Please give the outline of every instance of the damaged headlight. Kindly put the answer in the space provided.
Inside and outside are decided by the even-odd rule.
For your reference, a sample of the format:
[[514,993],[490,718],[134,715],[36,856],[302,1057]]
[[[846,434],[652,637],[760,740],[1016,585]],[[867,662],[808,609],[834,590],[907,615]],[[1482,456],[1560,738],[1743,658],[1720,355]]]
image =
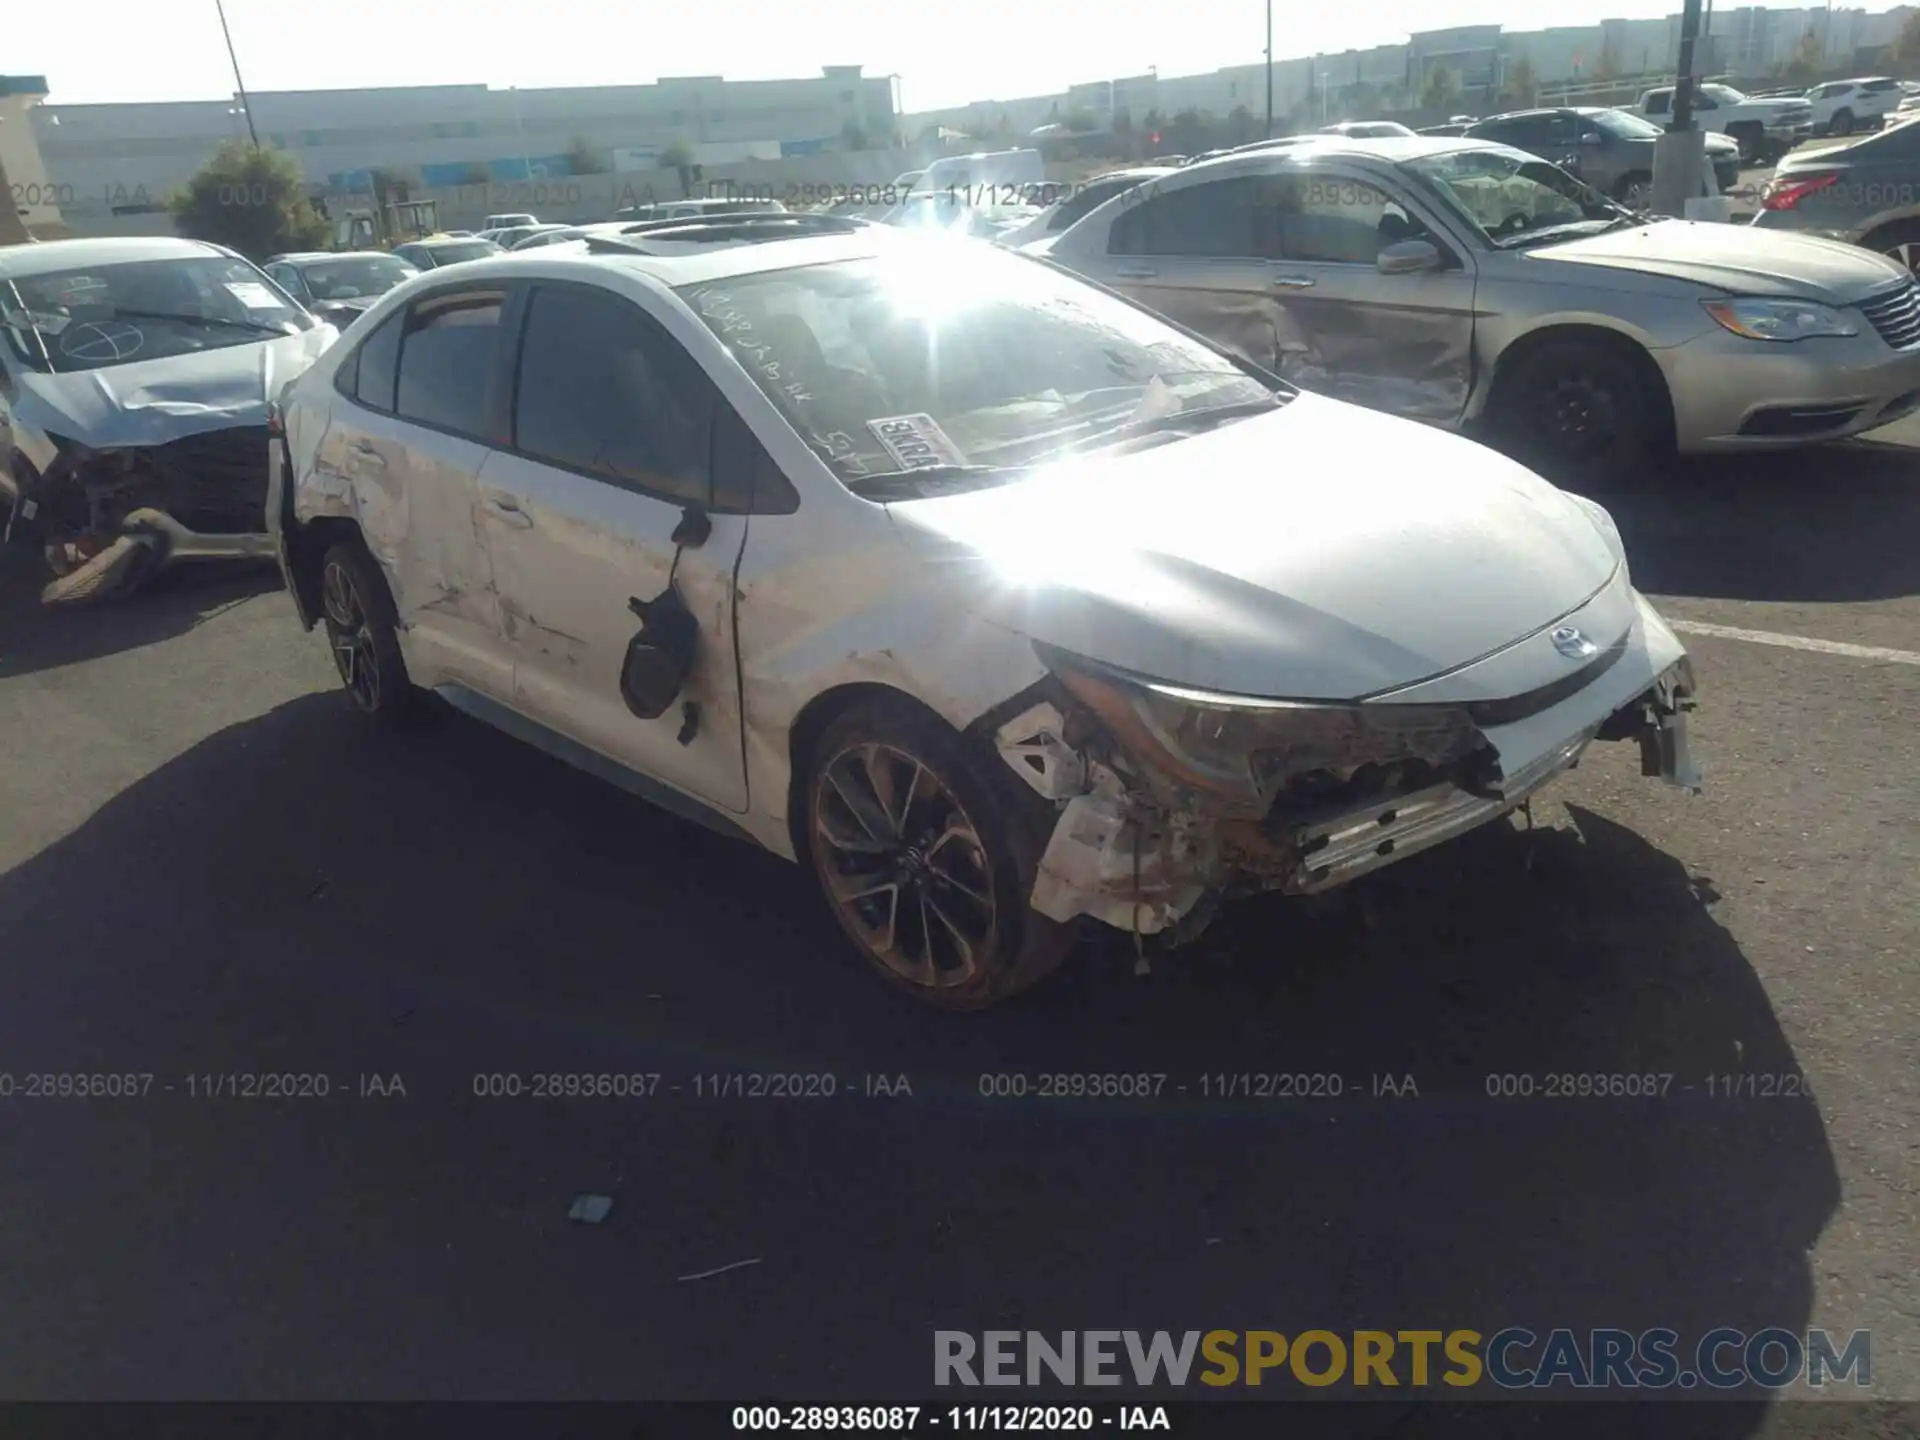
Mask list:
[[1462,778],[1492,755],[1484,736],[1465,712],[1452,707],[1301,702],[1207,692],[1121,674],[1098,664],[1043,647],[1035,647],[1066,688],[1100,720],[1128,756],[1180,786],[1204,792],[1234,812],[1259,818],[1282,790],[1294,789],[1303,801],[1355,799],[1410,792],[1448,777]]

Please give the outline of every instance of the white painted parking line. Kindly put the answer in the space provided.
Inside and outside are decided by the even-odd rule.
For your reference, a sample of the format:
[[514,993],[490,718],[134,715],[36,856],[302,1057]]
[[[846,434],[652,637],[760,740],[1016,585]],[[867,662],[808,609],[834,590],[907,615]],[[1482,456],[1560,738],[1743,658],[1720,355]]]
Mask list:
[[1727,639],[1868,660],[1920,665],[1920,652],[1884,647],[1866,646],[1828,640],[1726,626],[1705,622],[1668,619],[1669,627],[1679,633]]

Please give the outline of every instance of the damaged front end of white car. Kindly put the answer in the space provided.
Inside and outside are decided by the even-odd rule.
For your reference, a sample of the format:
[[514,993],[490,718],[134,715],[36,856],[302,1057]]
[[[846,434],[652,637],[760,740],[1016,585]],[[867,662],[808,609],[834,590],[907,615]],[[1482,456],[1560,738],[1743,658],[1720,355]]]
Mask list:
[[[1516,697],[1451,703],[1303,702],[1211,693],[1156,682],[1042,645],[1035,646],[1053,674],[993,736],[1005,763],[1059,812],[1031,894],[1034,909],[1059,922],[1088,917],[1171,948],[1203,932],[1223,898],[1269,891],[1303,895],[1332,889],[1508,814],[1577,762],[1594,740],[1637,740],[1644,774],[1696,793],[1702,783],[1688,751],[1687,720],[1695,689],[1691,663],[1643,600],[1635,627],[1611,646],[1597,646],[1574,626],[1557,626],[1543,638],[1584,663],[1560,680]],[[1630,697],[1615,704],[1624,681]]]

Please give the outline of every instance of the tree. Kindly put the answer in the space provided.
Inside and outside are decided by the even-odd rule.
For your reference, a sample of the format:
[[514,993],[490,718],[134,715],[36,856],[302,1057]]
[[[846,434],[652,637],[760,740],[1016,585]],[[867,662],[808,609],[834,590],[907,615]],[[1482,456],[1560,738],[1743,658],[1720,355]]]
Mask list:
[[1593,77],[1596,81],[1611,81],[1620,78],[1621,70],[1617,49],[1613,41],[1609,39],[1603,46],[1603,50],[1594,68]]
[[168,206],[179,232],[187,237],[225,245],[258,262],[275,253],[319,248],[327,241],[328,229],[305,195],[302,173],[296,160],[283,151],[257,148],[241,140],[225,142],[183,189],[170,196]]
[[1095,132],[1100,128],[1098,118],[1090,111],[1083,108],[1075,108],[1068,113],[1062,122],[1067,131],[1077,134],[1087,134]]
[[1453,71],[1444,65],[1438,65],[1428,72],[1423,83],[1420,99],[1421,108],[1442,114],[1450,110],[1459,93],[1459,82]]
[[1920,69],[1920,10],[1912,10],[1904,17],[1899,32],[1887,52],[1889,63],[1896,68],[1910,73]]
[[1248,143],[1253,137],[1254,125],[1252,114],[1246,104],[1235,105],[1229,115],[1228,120],[1230,143],[1236,145]]
[[1794,54],[1780,69],[1781,78],[1790,83],[1810,85],[1819,77],[1824,59],[1824,47],[1813,27],[1809,26],[1796,47]]
[[699,179],[699,167],[694,164],[694,150],[692,144],[683,137],[676,137],[657,155],[657,163],[660,168],[677,170],[683,197],[691,196],[693,184]]
[[606,173],[610,166],[603,160],[600,151],[592,147],[585,136],[575,136],[568,154],[569,171],[575,175],[590,175]]
[[10,197],[15,194],[7,178],[4,163],[0,161],[0,197],[8,197],[0,206],[0,246],[26,242],[29,238],[21,211],[23,207],[14,204]]
[[1508,68],[1502,99],[1514,108],[1530,108],[1537,104],[1539,86],[1536,74],[1529,58],[1523,55],[1514,59]]
[[1211,119],[1192,107],[1186,107],[1175,113],[1162,136],[1170,148],[1177,154],[1192,155],[1211,148]]

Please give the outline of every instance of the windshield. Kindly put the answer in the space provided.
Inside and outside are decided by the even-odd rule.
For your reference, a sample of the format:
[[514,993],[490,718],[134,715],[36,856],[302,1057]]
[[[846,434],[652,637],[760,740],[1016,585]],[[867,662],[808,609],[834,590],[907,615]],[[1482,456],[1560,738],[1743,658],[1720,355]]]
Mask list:
[[930,242],[924,252],[774,271],[679,291],[815,451],[850,485],[930,466],[1016,467],[1058,452],[1091,445],[1143,423],[1227,407],[1277,404],[1274,393],[1225,357],[1140,310],[1043,266],[988,247]]
[[378,256],[312,263],[300,266],[300,273],[316,301],[334,301],[377,296],[419,272],[415,267],[396,257]]
[[429,250],[436,265],[445,266],[482,258],[502,252],[502,247],[492,242],[477,239],[466,243],[433,245]]
[[1739,105],[1747,103],[1749,98],[1746,94],[1726,85],[1717,83],[1706,83],[1699,87],[1701,92],[1710,96],[1720,103],[1731,105]]
[[248,262],[218,255],[108,264],[34,275],[0,284],[0,324],[13,351],[31,368],[65,373],[241,345],[310,328],[313,322]]
[[1594,229],[1631,220],[1631,214],[1557,167],[1519,152],[1488,149],[1451,152],[1406,162],[1404,167],[1459,215],[1473,224],[1495,247],[1516,248],[1574,229]]
[[1632,139],[1656,138],[1663,133],[1659,127],[1639,117],[1617,110],[1608,109],[1595,112],[1582,118],[1596,127],[1618,137]]

